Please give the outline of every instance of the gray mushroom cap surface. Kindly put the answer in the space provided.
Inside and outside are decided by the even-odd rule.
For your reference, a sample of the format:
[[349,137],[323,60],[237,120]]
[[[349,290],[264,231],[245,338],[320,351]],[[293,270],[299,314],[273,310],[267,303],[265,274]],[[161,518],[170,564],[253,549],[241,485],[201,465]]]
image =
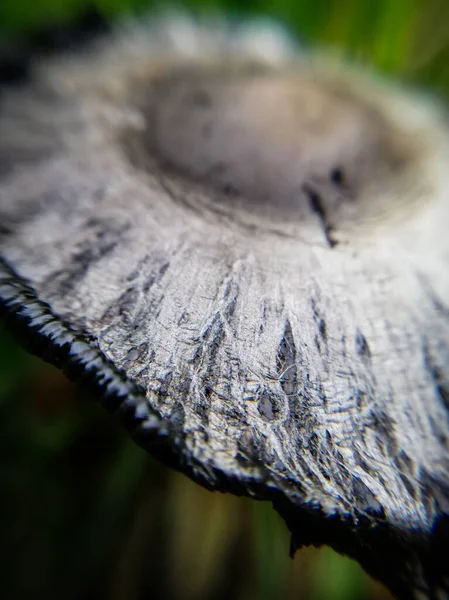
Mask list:
[[326,543],[357,558],[369,572],[383,580],[400,598],[449,594],[447,555],[449,511],[449,208],[449,129],[444,111],[436,104],[350,68],[296,55],[284,41],[244,30],[233,32],[170,20],[115,34],[80,53],[38,61],[29,84],[2,91],[0,104],[0,297],[5,310],[34,352],[61,366],[70,376],[94,387],[107,407],[120,415],[142,446],[207,487],[272,500],[292,531],[294,545]]

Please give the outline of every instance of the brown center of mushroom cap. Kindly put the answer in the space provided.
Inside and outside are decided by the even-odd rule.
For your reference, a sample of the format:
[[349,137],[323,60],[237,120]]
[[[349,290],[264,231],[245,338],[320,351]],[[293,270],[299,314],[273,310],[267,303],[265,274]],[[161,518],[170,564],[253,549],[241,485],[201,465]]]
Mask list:
[[213,206],[252,215],[261,222],[302,224],[318,217],[330,243],[338,231],[355,229],[363,221],[382,220],[382,215],[389,212],[401,194],[397,192],[413,162],[410,142],[403,132],[397,131],[376,108],[370,105],[341,81],[302,71],[276,72],[267,69],[213,70],[203,68],[195,71],[184,69],[152,81],[145,111],[147,124],[143,142],[146,151],[163,169],[206,192]]

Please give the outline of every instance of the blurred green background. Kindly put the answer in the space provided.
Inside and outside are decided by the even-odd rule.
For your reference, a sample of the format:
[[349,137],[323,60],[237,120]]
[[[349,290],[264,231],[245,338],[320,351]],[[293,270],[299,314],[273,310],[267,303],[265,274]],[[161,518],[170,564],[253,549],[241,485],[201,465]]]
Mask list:
[[[77,392],[56,370],[23,352],[0,324],[0,598],[75,599],[202,599],[272,600],[285,597],[312,600],[389,599],[389,593],[380,585],[370,580],[355,563],[326,549],[304,549],[292,560],[288,558],[289,537],[286,528],[268,504],[205,491],[182,476],[160,466],[129,440],[119,425],[90,398]],[[223,11],[234,16],[269,15],[280,19],[302,42],[330,46],[346,57],[370,64],[405,81],[413,82],[447,98],[449,94],[449,0],[276,0],[251,0],[245,3],[234,0],[192,0],[184,5],[195,13]],[[0,36],[25,38],[40,29],[75,22],[87,6],[94,7],[109,20],[151,8],[164,8],[164,4],[137,0],[0,0]]]
[[376,65],[380,69],[423,84],[445,95],[449,96],[449,0],[205,0],[188,0],[181,3],[150,0],[0,0],[0,34],[15,34],[29,32],[45,25],[74,21],[88,5],[109,19],[115,19],[124,14],[137,15],[143,11],[162,9],[175,6],[182,6],[195,13],[225,12],[230,16],[268,15],[280,20],[303,41],[321,44],[339,49],[347,56]]

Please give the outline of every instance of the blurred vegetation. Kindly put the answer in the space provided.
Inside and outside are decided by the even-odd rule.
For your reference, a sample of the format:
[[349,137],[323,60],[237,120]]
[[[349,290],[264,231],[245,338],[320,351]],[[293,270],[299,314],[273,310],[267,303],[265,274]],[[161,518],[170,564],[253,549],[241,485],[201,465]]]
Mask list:
[[425,85],[449,97],[449,0],[314,0],[196,0],[188,0],[182,3],[151,0],[38,0],[0,0],[0,33],[14,34],[28,32],[53,23],[69,22],[78,17],[88,7],[94,7],[99,14],[109,19],[117,18],[125,14],[138,14],[143,10],[154,10],[181,5],[196,14],[224,11],[230,16],[267,15],[277,18],[303,41],[330,46],[357,60],[374,64],[379,69]]
[[[328,550],[305,549],[293,561],[288,558],[289,536],[283,524],[268,504],[205,491],[182,476],[162,468],[126,437],[120,426],[91,399],[80,395],[57,371],[21,351],[4,329],[0,329],[0,597],[10,599],[149,599],[202,599],[272,600],[285,597],[315,600],[388,599],[388,593],[365,575],[355,563]],[[318,43],[336,48],[343,56],[374,64],[377,68],[449,96],[449,2],[445,0],[315,0],[253,0],[243,3],[233,0],[191,0],[186,6],[195,13],[222,10],[232,15],[270,15],[280,19],[305,43]],[[147,0],[0,0],[0,34],[25,36],[38,29],[73,21],[90,5],[109,19],[148,8]],[[152,2],[153,9],[165,6]]]

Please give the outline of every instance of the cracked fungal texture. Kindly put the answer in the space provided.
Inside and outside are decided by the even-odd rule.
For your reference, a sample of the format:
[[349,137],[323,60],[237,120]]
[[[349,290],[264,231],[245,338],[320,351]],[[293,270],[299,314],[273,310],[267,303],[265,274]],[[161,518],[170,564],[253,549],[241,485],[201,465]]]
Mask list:
[[[407,595],[411,583],[425,594],[439,586],[448,590],[447,573],[439,574],[435,584],[422,562],[433,547],[443,548],[443,530],[449,513],[449,258],[448,129],[440,110],[359,74],[297,58],[275,35],[243,29],[227,34],[176,20],[118,33],[75,56],[56,57],[34,65],[34,82],[0,95],[0,251],[5,264],[1,290],[4,305],[22,319],[21,305],[45,302],[53,317],[96,351],[94,378],[101,380],[102,365],[139,388],[141,400],[128,393],[128,424],[151,451],[157,426],[176,457],[173,461],[205,485],[267,497],[280,494],[279,506],[293,530],[292,506],[314,518],[336,517],[348,539],[356,528],[359,542],[336,542],[330,534],[308,540],[296,531],[298,543],[325,542],[352,554],[399,595]],[[26,317],[29,328],[41,331],[41,319],[31,311]],[[53,345],[60,331],[47,325],[46,334]],[[408,557],[402,565],[390,547]]]

